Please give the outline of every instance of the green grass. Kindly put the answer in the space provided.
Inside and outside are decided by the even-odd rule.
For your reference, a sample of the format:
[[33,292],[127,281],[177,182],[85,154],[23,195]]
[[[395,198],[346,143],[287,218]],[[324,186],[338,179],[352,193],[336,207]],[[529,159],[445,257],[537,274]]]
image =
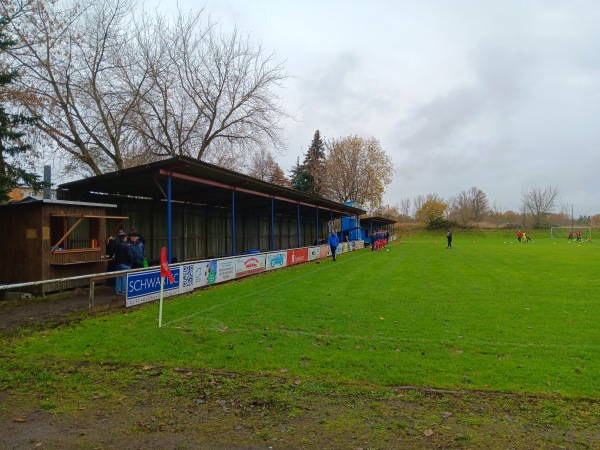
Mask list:
[[[307,264],[204,289],[190,295],[164,301],[163,328],[158,328],[158,303],[154,303],[117,313],[106,314],[54,329],[6,339],[3,355],[6,362],[0,372],[0,385],[40,390],[61,374],[37,372],[39,359],[71,363],[126,364],[272,375],[315,382],[429,387],[442,389],[510,392],[535,395],[546,394],[599,399],[600,330],[598,326],[600,281],[597,272],[600,249],[597,242],[580,244],[534,237],[534,243],[518,244],[512,232],[456,234],[453,250],[447,250],[444,234],[415,234],[381,252],[364,250],[342,255],[335,263],[330,260]],[[93,374],[76,380],[66,375],[70,383],[90,385],[88,395],[106,395],[93,391]]]

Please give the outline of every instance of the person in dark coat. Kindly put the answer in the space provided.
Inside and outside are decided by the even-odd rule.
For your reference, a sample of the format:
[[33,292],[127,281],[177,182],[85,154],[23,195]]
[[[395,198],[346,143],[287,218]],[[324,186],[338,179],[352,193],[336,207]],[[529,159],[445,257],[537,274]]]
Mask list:
[[[141,243],[141,244],[145,246],[145,240],[144,238],[139,232],[135,226],[131,226],[130,229],[129,235],[131,236],[133,233],[137,234],[138,238],[138,239]],[[131,240],[130,241],[131,243]]]
[[452,232],[449,230],[447,234],[447,240],[448,244],[447,247],[448,249],[452,249],[452,241],[453,237],[452,236]]
[[[131,269],[134,262],[134,257],[130,245],[127,241],[128,236],[124,233],[121,233],[117,236],[118,240],[115,248],[114,261],[116,271]],[[117,294],[126,294],[127,286],[127,278],[126,275],[117,277],[115,285]]]
[[132,268],[140,268],[144,267],[143,263],[145,259],[145,251],[144,244],[141,242],[139,234],[136,232],[129,232],[129,240],[130,246],[133,256],[133,261]]
[[336,261],[336,251],[339,244],[339,239],[337,235],[333,230],[331,234],[328,239],[328,243],[330,247],[333,259],[333,261]]

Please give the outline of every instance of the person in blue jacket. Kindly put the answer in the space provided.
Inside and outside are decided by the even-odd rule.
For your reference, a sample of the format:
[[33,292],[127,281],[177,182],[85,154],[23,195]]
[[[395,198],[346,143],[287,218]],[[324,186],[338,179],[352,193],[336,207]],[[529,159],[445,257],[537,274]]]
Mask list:
[[332,231],[331,234],[328,239],[328,243],[330,247],[333,259],[333,261],[336,261],[336,251],[339,244],[339,239],[335,231]]
[[132,268],[140,268],[144,267],[143,263],[145,259],[145,249],[143,244],[138,233],[136,232],[129,232],[129,241],[131,249],[133,256],[133,261]]

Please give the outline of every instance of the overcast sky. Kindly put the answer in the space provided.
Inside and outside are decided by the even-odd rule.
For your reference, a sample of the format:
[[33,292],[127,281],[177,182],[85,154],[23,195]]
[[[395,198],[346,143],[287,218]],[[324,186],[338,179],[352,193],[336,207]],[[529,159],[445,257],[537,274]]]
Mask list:
[[[202,4],[225,29],[235,26],[284,61],[286,71],[294,76],[279,93],[285,108],[297,119],[284,122],[288,151],[276,159],[286,174],[307,149],[317,128],[325,139],[355,135],[377,138],[394,163],[395,178],[384,196],[384,204],[397,205],[400,199],[435,193],[447,199],[476,185],[502,210],[520,210],[522,188],[558,186],[562,202],[573,206],[575,217],[600,213],[600,2],[596,0],[497,0],[418,0],[367,0],[207,0],[178,0],[182,10],[198,10]],[[174,2],[162,0],[158,9],[169,11],[175,9]]]

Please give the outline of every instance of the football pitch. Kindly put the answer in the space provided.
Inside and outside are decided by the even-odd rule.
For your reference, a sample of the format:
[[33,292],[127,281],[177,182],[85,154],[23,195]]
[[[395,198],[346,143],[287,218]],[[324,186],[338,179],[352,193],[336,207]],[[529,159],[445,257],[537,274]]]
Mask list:
[[290,267],[222,285],[214,285],[185,296],[164,300],[162,328],[158,328],[158,302],[86,319],[71,325],[12,339],[9,345],[14,359],[43,356],[52,359],[98,363],[122,363],[281,376],[287,378],[453,390],[489,391],[537,395],[542,394],[599,399],[600,311],[598,265],[600,250],[598,242],[568,243],[567,239],[536,238],[524,245],[508,234],[476,233],[466,235],[456,232],[452,250],[446,248],[444,233],[408,236],[375,253],[367,249],[341,255],[335,263],[330,259]]

